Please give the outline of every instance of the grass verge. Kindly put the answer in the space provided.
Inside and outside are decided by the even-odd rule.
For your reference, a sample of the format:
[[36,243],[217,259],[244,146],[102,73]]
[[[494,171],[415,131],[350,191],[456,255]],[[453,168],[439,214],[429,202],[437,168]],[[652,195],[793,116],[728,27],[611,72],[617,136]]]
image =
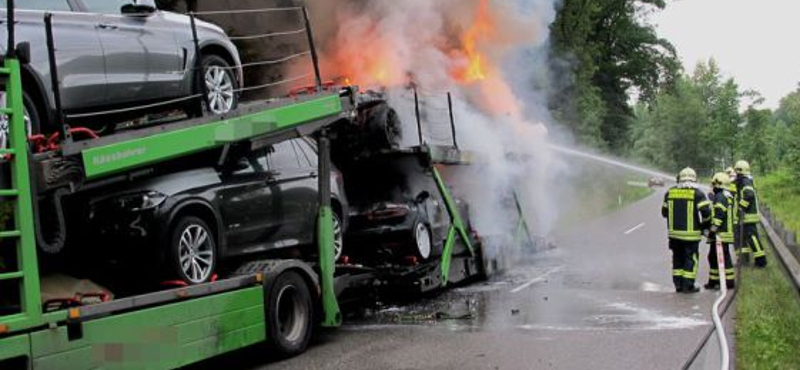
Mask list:
[[742,275],[739,279],[739,291],[736,304],[736,363],[739,370],[795,369],[800,370],[800,357],[796,354],[800,346],[800,302],[772,247],[768,245],[769,266],[765,269],[755,269],[748,267],[742,269]]
[[787,228],[796,232],[800,231],[800,196],[800,190],[797,186],[796,178],[791,177],[787,172],[779,171],[762,178],[757,179],[757,187],[759,192],[759,196],[770,208],[775,217],[782,222]]

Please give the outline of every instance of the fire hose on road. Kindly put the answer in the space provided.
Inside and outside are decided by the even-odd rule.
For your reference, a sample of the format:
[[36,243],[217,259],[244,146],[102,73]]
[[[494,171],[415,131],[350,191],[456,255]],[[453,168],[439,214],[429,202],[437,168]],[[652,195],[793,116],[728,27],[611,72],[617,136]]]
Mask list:
[[716,330],[719,343],[720,353],[720,369],[726,370],[730,369],[729,349],[725,333],[720,314],[720,307],[727,295],[727,283],[723,282],[722,281],[721,277],[726,268],[723,248],[724,248],[719,236],[717,236],[715,244],[717,256],[718,269],[720,272],[720,293],[713,305],[712,310],[712,318]]

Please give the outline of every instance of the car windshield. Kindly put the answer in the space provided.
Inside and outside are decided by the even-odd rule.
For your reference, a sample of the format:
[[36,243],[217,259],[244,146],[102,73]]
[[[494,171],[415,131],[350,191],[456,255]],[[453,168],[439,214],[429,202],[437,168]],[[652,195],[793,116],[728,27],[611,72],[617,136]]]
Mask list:
[[420,192],[424,190],[431,192],[432,183],[425,181],[429,176],[424,176],[425,170],[419,164],[416,157],[411,156],[399,158],[393,157],[378,157],[359,164],[358,170],[350,174],[345,183],[348,199],[355,206],[367,206],[379,202],[393,202],[402,203],[410,201]]

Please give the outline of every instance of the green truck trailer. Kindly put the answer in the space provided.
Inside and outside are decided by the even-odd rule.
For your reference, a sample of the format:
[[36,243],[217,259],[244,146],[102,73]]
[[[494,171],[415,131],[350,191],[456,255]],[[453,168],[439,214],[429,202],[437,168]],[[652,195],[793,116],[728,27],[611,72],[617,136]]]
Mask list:
[[[268,342],[273,355],[288,356],[303,352],[315,326],[336,327],[343,323],[338,298],[349,289],[377,286],[375,270],[367,267],[335,266],[333,255],[333,224],[330,200],[330,144],[327,133],[340,125],[351,125],[358,109],[357,89],[348,87],[323,90],[317,71],[317,85],[313,92],[297,97],[245,104],[233,113],[142,128],[84,141],[63,140],[57,152],[34,156],[25,131],[21,69],[25,59],[25,45],[17,45],[4,56],[0,80],[6,94],[6,105],[0,112],[10,121],[9,145],[0,151],[1,165],[10,169],[9,187],[0,190],[0,200],[13,207],[12,228],[0,231],[0,247],[5,263],[0,266],[0,369],[175,369],[258,343]],[[81,305],[50,311],[43,307],[37,239],[38,220],[45,209],[36,210],[37,198],[60,191],[75,192],[83,186],[122,178],[149,166],[245,141],[275,142],[308,135],[316,136],[319,148],[318,261],[280,260],[251,260],[243,262],[234,272],[212,283],[155,290],[88,305]],[[446,252],[436,264],[435,273],[411,274],[411,285],[424,285],[428,289],[483,274],[485,263],[460,219],[452,196],[433,163],[452,161],[453,154],[424,149],[419,153],[430,158],[431,169],[453,223],[446,242]],[[459,239],[469,247],[469,255],[451,256],[452,247]],[[8,2],[9,45],[13,45],[13,2]]]

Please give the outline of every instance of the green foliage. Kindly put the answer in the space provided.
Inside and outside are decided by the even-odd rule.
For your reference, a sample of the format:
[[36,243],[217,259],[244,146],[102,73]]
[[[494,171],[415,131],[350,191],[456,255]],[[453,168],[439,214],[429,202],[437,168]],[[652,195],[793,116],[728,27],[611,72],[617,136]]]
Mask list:
[[[800,325],[800,306],[793,288],[777,263],[770,263],[766,269],[743,269],[738,281],[740,290],[736,300],[737,318],[735,333],[736,337],[736,364],[738,369],[746,370],[771,369],[800,369],[800,358],[796,354],[797,348],[800,348],[800,333],[797,329]],[[774,255],[774,249],[768,248],[768,255]]]
[[734,142],[737,119],[738,97],[735,84],[730,81],[723,83],[719,83],[719,71],[715,69],[713,63],[709,63],[708,67],[698,68],[700,72],[693,77],[681,76],[676,79],[671,90],[659,93],[651,104],[640,103],[636,110],[635,118],[630,138],[632,145],[631,155],[665,170],[675,171],[687,166],[695,168],[702,175],[710,175],[715,161],[718,157],[729,157]]
[[789,171],[784,169],[775,172],[767,176],[758,179],[757,184],[759,192],[759,196],[765,204],[769,205],[771,211],[779,220],[785,224],[787,228],[796,232],[800,232],[800,210],[797,206],[800,202],[800,186],[795,176],[791,175]]
[[555,88],[551,109],[555,117],[574,131],[580,139],[586,143],[621,153],[629,147],[628,140],[634,113],[628,103],[630,91],[637,91],[643,101],[651,101],[663,86],[670,83],[679,69],[679,65],[674,48],[669,42],[658,37],[652,26],[642,22],[644,13],[663,8],[666,3],[662,0],[564,0],[560,5],[555,21],[550,25],[552,65],[555,75],[573,77]]

